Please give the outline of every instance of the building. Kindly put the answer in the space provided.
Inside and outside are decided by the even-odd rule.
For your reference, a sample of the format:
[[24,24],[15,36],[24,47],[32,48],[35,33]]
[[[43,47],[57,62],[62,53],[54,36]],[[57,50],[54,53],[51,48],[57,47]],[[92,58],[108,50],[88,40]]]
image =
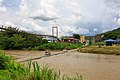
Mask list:
[[45,36],[41,39],[44,39],[48,41],[49,42],[59,42],[56,38],[52,37]]
[[68,42],[73,43],[79,43],[79,39],[73,38],[68,38]]
[[117,40],[109,39],[107,40],[105,40],[106,46],[112,46],[116,41]]
[[80,42],[82,42],[82,43],[86,41],[85,36],[80,36]]
[[64,36],[61,38],[62,42],[75,43],[79,43],[79,39],[74,38],[66,36]]

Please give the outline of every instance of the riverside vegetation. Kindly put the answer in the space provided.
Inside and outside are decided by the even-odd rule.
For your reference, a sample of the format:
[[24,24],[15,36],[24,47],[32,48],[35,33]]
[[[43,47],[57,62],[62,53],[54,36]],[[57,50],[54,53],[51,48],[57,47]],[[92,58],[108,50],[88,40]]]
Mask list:
[[9,28],[6,28],[6,30],[1,30],[0,33],[0,49],[5,50],[43,50],[47,49],[56,50],[62,50],[66,47],[69,49],[73,49],[77,48],[81,46],[81,44],[76,44],[67,43],[63,43],[55,42],[57,43],[53,42],[55,43],[50,42],[52,43],[48,43],[48,41],[42,38],[42,37],[35,34],[31,34],[24,31],[20,31],[19,29],[11,27],[7,27]]
[[[77,77],[69,78],[71,77],[65,76],[60,75],[60,71],[56,72],[51,69],[47,66],[45,66],[41,68],[38,64],[37,62],[33,62],[31,61],[26,64],[21,64],[13,60],[12,57],[7,56],[3,51],[0,51],[0,80],[83,80],[82,77],[82,76],[77,75]],[[66,47],[68,49],[74,49],[81,46],[80,44],[76,45],[78,44],[62,43],[57,42],[55,43],[48,43],[47,40],[42,39],[42,37],[34,34],[27,33],[16,28],[9,27],[4,30],[1,30],[0,33],[0,49],[5,50],[44,50],[48,49],[55,50],[62,50]]]
[[65,76],[60,75],[60,71],[56,72],[52,70],[54,69],[51,69],[47,66],[45,66],[42,68],[39,66],[37,62],[33,62],[31,61],[27,63],[29,64],[22,64],[15,62],[12,58],[8,56],[2,51],[0,51],[0,80],[83,80],[82,77],[82,76],[77,75],[77,77],[69,78],[71,77]]
[[77,51],[84,53],[90,53],[101,54],[114,55],[112,54],[119,55],[120,55],[120,46],[118,45],[116,46],[103,46],[100,48],[97,46],[90,46],[82,48],[81,48]]

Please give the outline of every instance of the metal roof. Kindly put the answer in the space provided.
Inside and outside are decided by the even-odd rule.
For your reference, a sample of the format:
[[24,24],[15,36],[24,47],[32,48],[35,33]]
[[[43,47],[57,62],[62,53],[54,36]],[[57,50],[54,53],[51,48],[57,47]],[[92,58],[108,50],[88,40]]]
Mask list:
[[104,41],[106,42],[115,42],[117,40],[109,39],[107,40]]

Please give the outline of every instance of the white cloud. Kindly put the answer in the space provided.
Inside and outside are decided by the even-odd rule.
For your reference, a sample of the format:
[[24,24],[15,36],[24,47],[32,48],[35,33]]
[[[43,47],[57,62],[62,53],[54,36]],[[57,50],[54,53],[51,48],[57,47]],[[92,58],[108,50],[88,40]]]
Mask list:
[[16,27],[16,25],[8,21],[4,23],[7,25],[5,26],[12,26]]
[[6,8],[4,7],[0,7],[0,12],[6,12]]
[[96,28],[94,28],[93,31],[98,31],[98,29]]
[[118,24],[120,25],[120,17],[118,20]]
[[0,0],[0,14],[2,12],[6,12],[6,8],[2,5],[3,0]]
[[[101,32],[113,29],[118,27],[117,25],[119,24],[120,26],[120,15],[119,17],[120,11],[120,0],[34,0],[21,0],[21,2],[19,6],[19,9],[13,12],[12,8],[11,7],[12,12],[8,11],[2,2],[2,0],[0,0],[0,20],[5,23],[10,24],[14,26],[15,25],[19,26],[20,28],[21,29],[29,31],[37,31],[37,30],[45,34],[49,34],[51,31],[51,27],[57,25],[59,28],[59,34],[60,36],[63,35],[75,33],[84,34],[94,35]],[[18,2],[20,1],[15,1]],[[5,12],[4,14],[2,13]]]
[[49,0],[35,0],[37,1],[29,0],[22,0],[22,2],[20,6],[21,12],[21,14],[23,14],[28,16],[29,14],[29,17],[32,17],[36,19],[46,20],[47,19],[53,19],[61,17],[60,16],[58,13],[60,12],[54,7],[56,6],[53,6],[54,0],[53,1],[51,0],[47,1]]
[[119,12],[119,16],[117,17],[119,17],[117,21],[119,26],[120,24],[120,10]]
[[43,30],[44,32],[44,28],[39,25],[33,21],[31,20],[24,19],[21,21],[27,25],[25,26],[35,26],[33,27],[28,28],[31,30],[29,31],[35,30],[36,31],[41,30],[42,31]]

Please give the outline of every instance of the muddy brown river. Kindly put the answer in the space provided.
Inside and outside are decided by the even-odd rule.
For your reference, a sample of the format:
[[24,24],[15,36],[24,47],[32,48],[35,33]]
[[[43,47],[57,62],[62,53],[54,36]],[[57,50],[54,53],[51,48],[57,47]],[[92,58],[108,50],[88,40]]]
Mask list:
[[33,59],[33,61],[37,61],[38,62],[40,66],[47,65],[56,70],[56,71],[60,70],[62,75],[65,74],[71,76],[76,76],[76,74],[82,75],[84,80],[120,80],[120,56],[110,55],[96,54],[80,53],[76,51],[69,51],[65,52],[59,51],[60,52],[56,51],[52,51],[52,56],[47,57],[47,56],[44,55],[44,51],[19,51],[15,50],[13,51],[6,51],[9,55],[13,56],[18,62],[25,62],[30,60],[28,59]]

